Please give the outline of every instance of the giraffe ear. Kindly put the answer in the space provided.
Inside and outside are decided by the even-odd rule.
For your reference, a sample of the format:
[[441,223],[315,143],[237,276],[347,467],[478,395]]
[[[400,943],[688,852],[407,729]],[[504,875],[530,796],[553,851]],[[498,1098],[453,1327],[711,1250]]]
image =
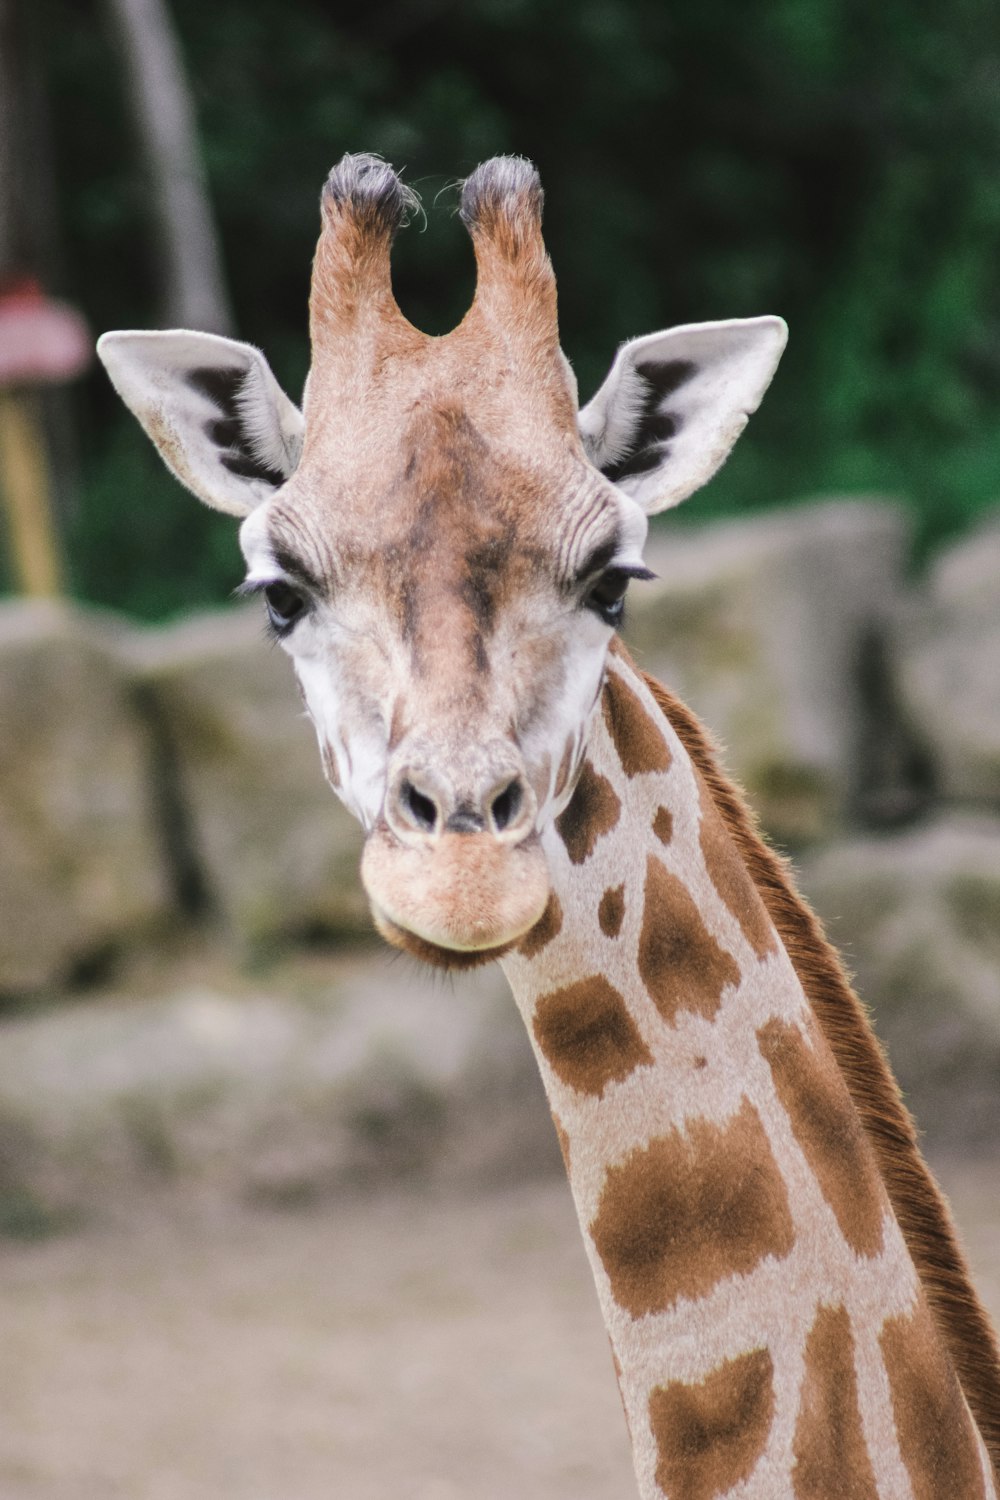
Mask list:
[[788,336],[785,323],[775,316],[687,325],[628,342],[620,349],[604,383],[579,415],[581,437],[590,460],[650,515],[676,505],[707,482],[724,461],[770,383]]
[[177,330],[160,332],[122,331],[107,333],[98,342],[97,351],[118,394],[140,422],[174,475],[210,507],[243,517],[289,478],[301,454],[303,427],[302,414],[280,388],[263,355],[252,346],[212,334]]

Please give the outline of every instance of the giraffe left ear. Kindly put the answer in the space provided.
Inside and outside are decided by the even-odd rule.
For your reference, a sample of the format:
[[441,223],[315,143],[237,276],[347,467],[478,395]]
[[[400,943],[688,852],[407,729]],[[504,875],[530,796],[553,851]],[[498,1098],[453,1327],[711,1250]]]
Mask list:
[[184,330],[156,331],[123,330],[103,334],[96,349],[118,394],[140,422],[174,475],[207,505],[243,518],[288,479],[298,463],[303,441],[303,416],[278,384],[262,353],[251,345],[208,333]]
[[752,319],[687,325],[634,340],[621,347],[603,385],[579,414],[580,433],[590,461],[651,515],[675,505],[706,483],[725,460],[772,379],[788,335],[783,319],[769,316]]

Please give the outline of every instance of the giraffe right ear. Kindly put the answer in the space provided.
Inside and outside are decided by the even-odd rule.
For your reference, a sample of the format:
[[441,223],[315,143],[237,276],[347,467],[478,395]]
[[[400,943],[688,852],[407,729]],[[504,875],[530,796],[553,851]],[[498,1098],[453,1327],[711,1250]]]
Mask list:
[[759,318],[687,325],[633,340],[622,346],[603,385],[579,414],[580,433],[589,459],[650,515],[679,503],[709,480],[723,463],[771,381],[787,339],[787,325],[778,317]]
[[122,331],[107,333],[98,341],[97,351],[118,394],[140,422],[174,475],[209,506],[243,518],[287,480],[297,465],[302,449],[303,417],[281,389],[261,352],[250,345],[207,333],[177,330],[160,332]]

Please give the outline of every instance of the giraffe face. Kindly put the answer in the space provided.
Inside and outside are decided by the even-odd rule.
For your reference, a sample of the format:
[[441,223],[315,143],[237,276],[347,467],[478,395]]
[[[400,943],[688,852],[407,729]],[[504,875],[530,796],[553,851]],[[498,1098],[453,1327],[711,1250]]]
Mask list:
[[407,367],[408,403],[386,391],[377,470],[364,466],[351,444],[322,445],[323,465],[314,469],[309,451],[288,484],[244,521],[241,531],[250,587],[264,593],[272,629],[291,657],[331,785],[366,828],[367,840],[362,872],[376,920],[389,939],[450,966],[480,961],[515,942],[539,920],[550,893],[540,834],[571,797],[603,677],[605,657],[630,576],[641,572],[646,515],[586,462],[573,428],[526,436],[514,390],[503,413],[492,368],[453,387],[426,354],[418,372]]
[[123,332],[105,335],[97,347],[117,389],[145,427],[173,472],[206,503],[241,516],[248,591],[262,593],[272,629],[292,660],[331,784],[367,830],[362,875],[376,921],[390,940],[435,963],[469,965],[507,950],[540,920],[550,892],[541,836],[572,796],[627,583],[641,575],[647,515],[685,498],[721,464],[770,379],[784,343],[784,325],[773,317],[679,328],[622,346],[598,395],[578,413],[575,382],[559,346],[554,277],[541,237],[541,188],[529,163],[501,158],[484,165],[464,184],[460,211],[478,259],[476,299],[460,325],[442,339],[424,336],[403,317],[392,296],[389,263],[391,238],[415,200],[388,166],[372,157],[345,157],[326,182],[310,300],[312,362],[302,413],[285,397],[257,349],[207,334]]

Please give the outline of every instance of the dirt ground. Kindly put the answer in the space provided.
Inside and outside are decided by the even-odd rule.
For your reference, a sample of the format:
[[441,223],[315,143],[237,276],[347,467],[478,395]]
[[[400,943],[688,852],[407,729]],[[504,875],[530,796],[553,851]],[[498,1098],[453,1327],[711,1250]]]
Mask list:
[[[144,1209],[129,1223],[0,1250],[0,1500],[364,1500],[619,1500],[633,1493],[630,1460],[606,1341],[565,1184],[554,1180],[477,1198],[396,1192],[297,1213],[219,1212],[187,1202]],[[992,1313],[1000,1316],[1000,1174],[994,1165],[938,1163]]]

